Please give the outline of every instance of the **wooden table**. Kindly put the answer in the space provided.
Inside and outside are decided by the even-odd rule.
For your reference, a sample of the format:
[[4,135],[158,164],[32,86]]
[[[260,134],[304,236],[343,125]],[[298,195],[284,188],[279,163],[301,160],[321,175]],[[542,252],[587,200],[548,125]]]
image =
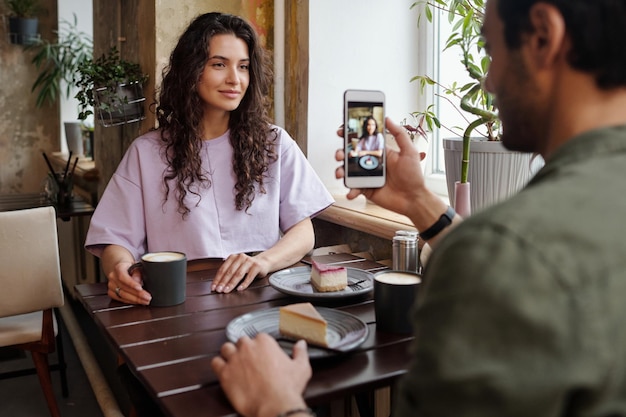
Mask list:
[[[234,415],[234,411],[221,389],[215,375],[210,368],[210,362],[226,340],[225,329],[230,321],[245,313],[302,301],[302,299],[279,292],[269,285],[268,278],[258,279],[245,291],[226,294],[211,293],[210,286],[221,261],[190,262],[187,283],[187,299],[182,305],[171,307],[150,307],[125,305],[110,299],[106,294],[106,283],[76,285],[76,289],[82,303],[98,326],[113,344],[121,357],[144,385],[165,414],[172,417],[213,417]],[[305,392],[305,399],[311,405],[327,404],[333,401],[392,385],[406,370],[409,359],[408,349],[413,336],[377,332],[372,293],[358,297],[314,304],[341,309],[362,319],[369,326],[369,336],[363,344],[352,352],[339,356],[312,360],[313,376]],[[384,265],[348,254],[334,254],[314,257],[322,262],[339,264],[374,272],[385,269]]]

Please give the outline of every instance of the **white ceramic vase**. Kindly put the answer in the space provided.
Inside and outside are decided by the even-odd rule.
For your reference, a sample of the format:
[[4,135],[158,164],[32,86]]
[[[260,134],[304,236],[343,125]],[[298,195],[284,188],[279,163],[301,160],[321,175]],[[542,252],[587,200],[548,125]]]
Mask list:
[[77,121],[71,122],[64,122],[64,126],[66,141],[67,146],[69,151],[71,151],[73,156],[77,156],[80,157],[84,155],[83,140],[83,136],[81,127],[81,123]]

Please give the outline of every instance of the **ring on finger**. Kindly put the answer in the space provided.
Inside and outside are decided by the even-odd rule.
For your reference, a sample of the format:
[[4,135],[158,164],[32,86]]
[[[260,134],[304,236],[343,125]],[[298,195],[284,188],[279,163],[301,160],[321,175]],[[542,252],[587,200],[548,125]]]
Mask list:
[[115,289],[115,293],[119,298],[123,298],[121,296],[120,290],[121,292],[121,288],[120,287],[116,287]]

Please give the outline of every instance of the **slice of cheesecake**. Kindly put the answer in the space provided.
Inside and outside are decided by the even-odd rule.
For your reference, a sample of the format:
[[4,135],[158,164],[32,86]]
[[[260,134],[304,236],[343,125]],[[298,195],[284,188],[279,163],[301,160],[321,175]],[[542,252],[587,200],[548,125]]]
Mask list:
[[312,260],[311,275],[311,283],[316,290],[320,292],[328,292],[339,291],[345,289],[347,285],[347,271],[345,267],[332,265],[323,264]]
[[310,302],[287,305],[279,308],[279,332],[283,335],[291,338],[302,339],[313,345],[328,346],[326,334],[327,326],[327,322]]

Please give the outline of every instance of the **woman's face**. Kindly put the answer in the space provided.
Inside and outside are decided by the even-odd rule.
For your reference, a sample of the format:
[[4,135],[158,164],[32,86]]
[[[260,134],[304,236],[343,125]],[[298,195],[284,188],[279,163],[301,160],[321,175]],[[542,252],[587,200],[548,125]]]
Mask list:
[[369,119],[367,123],[367,131],[369,135],[374,135],[376,131],[376,124],[375,120],[371,119]]
[[245,94],[249,84],[249,67],[250,61],[248,47],[244,41],[231,34],[214,35],[209,42],[209,58],[201,75],[198,85],[198,93],[205,105],[205,112],[229,112],[235,110],[239,105]]

